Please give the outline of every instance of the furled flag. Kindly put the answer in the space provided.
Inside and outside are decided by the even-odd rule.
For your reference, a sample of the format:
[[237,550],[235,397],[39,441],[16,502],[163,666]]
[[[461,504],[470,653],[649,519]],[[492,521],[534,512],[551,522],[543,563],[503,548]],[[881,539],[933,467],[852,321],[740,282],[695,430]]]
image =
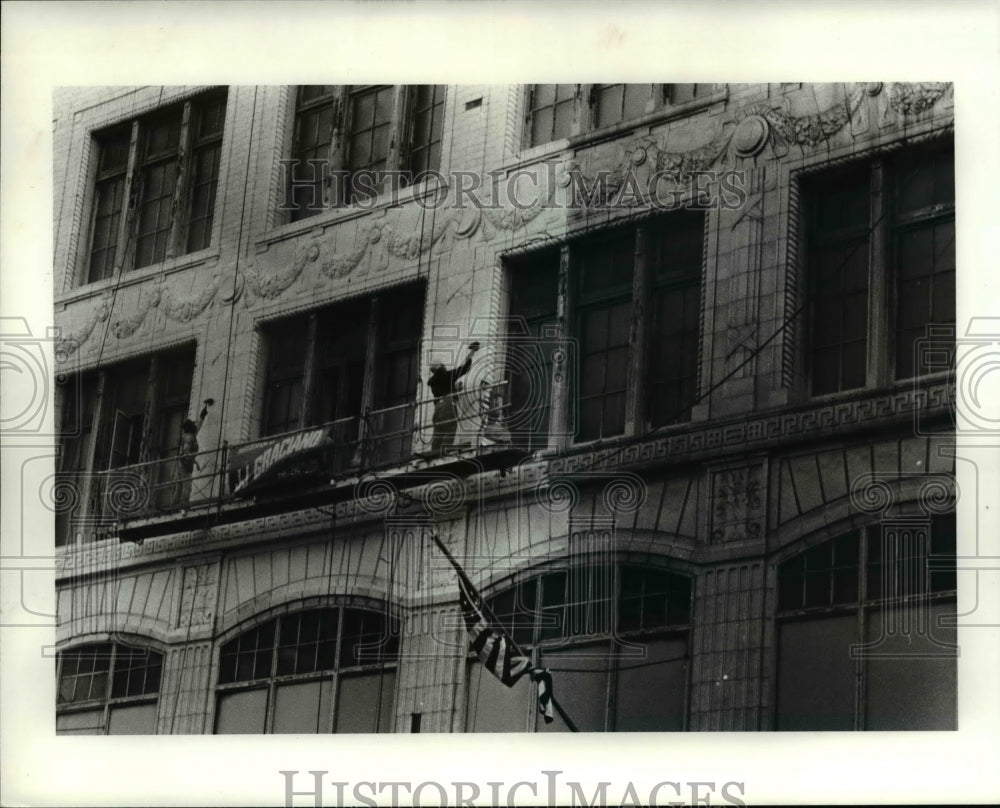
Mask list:
[[553,722],[552,685],[551,675],[547,669],[532,666],[530,660],[496,620],[462,568],[441,541],[436,534],[432,538],[454,567],[459,580],[459,602],[471,641],[471,647],[487,670],[509,688],[526,675],[537,685],[538,709],[547,724]]

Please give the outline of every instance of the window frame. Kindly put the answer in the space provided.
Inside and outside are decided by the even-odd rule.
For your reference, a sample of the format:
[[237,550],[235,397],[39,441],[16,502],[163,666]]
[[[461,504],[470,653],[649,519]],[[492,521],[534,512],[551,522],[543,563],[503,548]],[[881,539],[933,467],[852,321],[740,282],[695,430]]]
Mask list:
[[[862,646],[872,642],[870,622],[873,615],[887,614],[890,608],[904,608],[923,603],[929,607],[938,604],[957,606],[957,581],[950,587],[935,588],[931,582],[930,570],[942,571],[941,562],[928,564],[927,591],[900,595],[871,594],[872,557],[883,558],[884,526],[892,522],[874,522],[855,527],[820,541],[807,544],[796,543],[794,552],[783,552],[773,561],[774,598],[773,627],[772,729],[781,731],[779,710],[781,654],[780,630],[782,625],[801,624],[839,617],[855,617],[855,641]],[[782,567],[828,545],[835,548],[835,543],[850,536],[857,538],[856,594],[853,600],[834,600],[833,590],[829,602],[815,605],[781,606]],[[854,662],[856,682],[854,686],[853,730],[866,730],[869,682],[869,660],[865,654],[859,654]],[[935,524],[943,524],[943,534],[958,537],[954,512],[925,518],[928,525],[925,563],[934,558],[950,558],[953,566],[955,562],[954,550],[944,554],[934,552]],[[909,522],[920,523],[925,517],[901,517],[903,526]],[[825,570],[830,574],[834,567]]]
[[[181,433],[172,436],[167,433],[169,415],[182,413],[181,420],[189,414],[198,362],[197,345],[188,343],[141,357],[107,365],[78,374],[80,399],[68,400],[78,387],[74,381],[65,385],[60,416],[62,423],[58,444],[57,477],[78,486],[76,515],[56,513],[56,546],[72,546],[80,535],[85,543],[99,539],[94,521],[102,511],[95,479],[99,473],[157,460],[164,461],[176,454]],[[143,376],[142,413],[135,412],[132,421],[139,419],[138,441],[135,445],[136,458],[132,461],[130,449],[124,463],[113,465],[114,435],[118,424],[116,395],[122,378],[136,380]],[[184,377],[190,369],[187,397],[161,388],[168,384],[170,370],[181,366]],[[157,473],[168,474],[167,463],[155,466]],[[91,525],[90,531],[74,530],[74,523],[80,526]],[[89,412],[89,424],[81,421]]]
[[[580,407],[582,388],[559,382],[557,372],[548,380],[550,416],[547,437],[541,429],[521,431],[532,447],[559,450],[605,441],[617,441],[689,424],[695,418],[705,324],[701,303],[706,289],[705,238],[710,219],[706,211],[684,209],[644,219],[637,224],[616,225],[598,233],[569,239],[556,250],[549,248],[504,257],[507,286],[507,308],[510,318],[506,366],[516,368],[520,359],[509,352],[523,352],[526,335],[517,330],[523,316],[529,324],[534,320],[517,309],[517,301],[524,297],[516,288],[519,276],[528,277],[528,273],[555,272],[556,300],[546,310],[556,314],[536,319],[554,322],[558,340],[569,338],[582,345],[581,313],[593,308],[610,307],[614,301],[630,300],[630,320],[625,395],[624,429],[619,433],[584,438],[578,437],[582,423]],[[689,364],[694,368],[693,397],[683,413],[669,413],[675,417],[658,420],[651,411],[654,379],[650,354],[655,351],[658,332],[654,308],[650,304],[653,297],[673,288],[689,289],[697,285],[697,306]],[[631,282],[615,288],[612,295],[582,296],[581,259],[593,242],[631,237],[633,269]],[[654,254],[660,234],[668,232],[667,221],[674,215],[698,217],[690,219],[700,252],[696,279],[692,271],[673,276],[669,269],[659,268]],[[558,267],[549,268],[534,258],[558,255]],[[582,373],[582,356],[575,357],[578,367],[569,367],[570,380]]]
[[[212,248],[217,242],[217,233],[221,223],[217,216],[217,193],[212,193],[212,202],[206,215],[198,218],[207,223],[203,231],[209,245],[188,249],[195,191],[196,157],[206,149],[218,146],[219,156],[210,183],[216,190],[223,182],[222,146],[225,139],[230,100],[228,87],[213,87],[158,107],[135,117],[93,131],[91,135],[94,170],[89,183],[90,208],[86,233],[86,248],[81,252],[77,286],[84,286],[119,278],[127,273],[143,270],[183,257],[196,255]],[[143,171],[149,161],[175,166],[174,186],[166,206],[168,211],[167,236],[162,256],[157,257],[154,249],[153,260],[137,267]],[[100,271],[95,273],[93,263],[94,246],[100,212],[99,187],[117,172],[122,174],[121,202],[114,227],[113,253]],[[154,156],[147,155],[147,135],[157,122],[176,119],[179,126],[177,146]],[[102,169],[105,141],[118,135],[128,142],[125,166],[120,172]],[[223,104],[219,131],[199,138],[197,130],[204,110],[220,100]]]
[[[352,100],[361,95],[387,89],[393,93],[389,118],[384,171],[401,173],[392,190],[416,184],[422,173],[438,172],[443,158],[443,136],[438,138],[438,165],[428,167],[403,181],[402,172],[411,172],[415,154],[426,147],[429,151],[434,144],[432,128],[428,144],[416,145],[415,117],[422,111],[417,109],[418,88],[433,86],[431,114],[440,106],[442,134],[448,96],[448,85],[295,85],[291,91],[290,108],[292,123],[288,139],[288,167],[282,192],[283,223],[297,223],[337,209],[349,208],[357,201],[368,202],[388,191],[384,183],[377,185],[372,181],[363,186],[364,193],[356,197],[351,190],[355,184],[354,172],[361,173],[369,169],[351,169],[350,145],[353,131]],[[310,181],[296,178],[300,166],[299,147],[301,115],[326,108],[332,117],[324,158],[310,158],[321,161],[321,176],[317,180],[315,163],[311,175],[323,199],[313,201],[315,208],[300,205],[295,196],[295,188]],[[331,91],[315,99],[302,102],[304,89],[316,86],[330,87]],[[438,87],[444,88],[441,102],[433,101]]]
[[[110,735],[111,713],[116,708],[154,704],[158,707],[153,734],[158,734],[159,710],[159,699],[163,683],[165,651],[145,637],[133,645],[120,641],[110,641],[88,642],[59,649],[56,659],[56,717],[95,711],[99,706],[102,712],[100,733],[83,733]],[[106,645],[111,649],[106,682],[103,696],[76,701],[60,702],[59,698],[67,654],[78,653],[90,649],[98,649]],[[158,663],[155,667],[159,670],[157,685],[155,691],[123,696],[113,696],[115,674],[119,672],[116,667],[121,649],[126,648],[142,650],[158,658]],[[147,670],[152,666],[146,665]]]
[[[362,439],[367,433],[366,416],[399,407],[416,407],[420,399],[419,363],[425,317],[427,288],[424,282],[417,281],[380,290],[370,294],[332,303],[322,307],[262,323],[260,327],[264,339],[260,355],[261,383],[256,425],[258,437],[263,438],[285,433],[270,433],[267,428],[272,389],[276,386],[270,374],[272,363],[270,334],[276,330],[304,323],[307,336],[301,374],[282,373],[280,381],[284,384],[302,379],[297,422],[291,431],[334,422],[322,418],[318,412],[324,387],[320,376],[333,365],[324,360],[321,342],[343,307],[367,308],[366,320],[357,331],[363,332],[363,363],[358,411],[342,414],[339,420],[357,419],[357,428],[345,437]],[[393,405],[385,403],[387,363],[390,356],[397,359],[406,349],[413,355],[408,370],[411,387],[408,401]],[[421,330],[407,339],[389,340],[388,320],[397,307],[409,305],[419,295],[421,313],[415,317],[415,326]],[[409,451],[401,444],[404,460],[412,454],[414,443],[411,436]],[[348,337],[357,336],[354,332],[346,332]]]
[[[890,149],[831,168],[820,165],[805,170],[795,179],[803,213],[799,227],[800,269],[803,282],[805,324],[801,358],[802,395],[807,400],[823,400],[889,386],[910,384],[939,372],[935,368],[922,372],[916,367],[909,376],[900,376],[898,366],[900,301],[898,293],[901,273],[898,243],[900,234],[928,225],[933,226],[955,221],[954,192],[950,202],[927,206],[915,212],[900,213],[897,208],[898,189],[903,173],[900,163],[926,155],[928,160],[921,165],[933,173],[936,160],[949,156],[954,160],[954,142],[952,136],[936,134],[904,148]],[[817,245],[837,241],[837,234],[815,233],[815,202],[832,186],[854,173],[866,175],[869,209],[863,247],[867,253],[867,295],[863,384],[855,386],[816,390],[817,381],[813,370],[818,316],[816,312],[818,267],[812,258]],[[924,326],[954,327],[955,318],[950,324],[926,321]],[[938,277],[932,269],[931,277]]]
[[[683,640],[686,649],[684,657],[683,731],[687,730],[689,723],[695,600],[695,575],[672,567],[642,565],[624,560],[601,566],[582,564],[570,568],[558,566],[530,570],[484,599],[488,609],[495,612],[498,598],[512,598],[513,609],[521,607],[523,587],[531,585],[531,626],[510,619],[517,616],[503,611],[496,615],[498,622],[528,656],[537,662],[539,655],[560,650],[574,650],[596,645],[604,647],[607,667],[593,672],[604,674],[603,687],[609,694],[616,691],[621,675],[630,669],[628,659],[618,658],[611,645],[617,641],[634,644],[662,640]],[[639,627],[622,627],[622,602],[636,598],[622,590],[626,574],[642,576],[642,590],[637,596],[644,604],[646,597],[646,576],[658,575],[668,582],[668,592],[662,593],[667,620],[645,626],[641,617]],[[685,582],[686,621],[670,620],[670,586],[681,581]],[[588,570],[613,571],[610,583],[614,603],[600,593],[600,571],[595,575],[586,574]],[[610,701],[604,705],[604,731],[630,731],[616,729],[617,716]],[[546,630],[551,624],[545,614],[553,609],[561,609],[560,632],[546,637]],[[538,731],[536,711],[531,699],[525,699],[527,731]],[[588,598],[573,600],[574,576],[582,573]],[[546,605],[549,587],[560,577],[561,596],[558,603]],[[603,630],[572,632],[575,607],[588,628],[600,629],[603,616]],[[474,652],[470,651],[466,662],[473,667],[481,664]],[[524,628],[530,629],[531,638],[524,637]],[[466,731],[472,731],[466,715]]]
[[[532,149],[555,143],[568,138],[595,133],[638,122],[647,116],[678,106],[712,97],[715,91],[715,84],[665,84],[661,83],[643,84],[650,89],[642,112],[637,115],[624,117],[625,89],[622,98],[622,117],[602,123],[599,119],[599,94],[606,89],[618,86],[636,86],[637,82],[624,85],[601,84],[549,85],[530,84],[524,86],[524,93],[521,142],[523,149]],[[542,140],[534,140],[534,116],[541,110],[553,108],[553,120],[550,129],[552,136]],[[570,99],[558,99],[558,88],[554,95],[554,103],[536,106],[535,101],[539,87],[573,87],[573,93]],[[561,103],[572,104],[569,131],[557,137],[555,106]]]
[[[361,605],[347,601],[322,606],[288,610],[255,622],[238,633],[227,632],[228,639],[217,644],[217,674],[212,688],[215,701],[212,718],[212,735],[227,734],[218,732],[221,697],[235,693],[265,690],[263,735],[280,734],[274,732],[276,714],[277,692],[283,686],[327,681],[331,686],[329,725],[317,734],[336,734],[340,682],[344,679],[371,674],[385,675],[390,672],[394,679],[393,683],[391,725],[383,730],[381,726],[381,705],[377,720],[379,727],[374,734],[393,733],[397,700],[401,620],[383,604],[368,603]],[[336,611],[336,628],[333,667],[315,669],[300,673],[278,673],[281,657],[282,641],[282,621],[298,618],[300,622],[304,615],[324,613]],[[395,646],[392,658],[367,663],[344,666],[341,662],[342,642],[348,612],[378,615],[387,619],[383,625],[389,629],[387,636]],[[225,647],[273,622],[273,632],[270,644],[270,662],[266,675],[224,682],[220,681],[223,671],[223,658]],[[298,648],[302,643],[296,643],[293,647]]]

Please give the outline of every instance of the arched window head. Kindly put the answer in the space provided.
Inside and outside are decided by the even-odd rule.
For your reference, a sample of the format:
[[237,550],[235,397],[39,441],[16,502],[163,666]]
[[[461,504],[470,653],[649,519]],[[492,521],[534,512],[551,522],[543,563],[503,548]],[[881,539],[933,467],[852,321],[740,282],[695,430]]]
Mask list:
[[80,646],[60,652],[57,656],[58,681],[57,702],[57,734],[154,734],[156,730],[158,697],[162,668],[162,655],[147,647],[119,642],[107,642]]
[[776,638],[777,666],[776,728],[780,730],[939,730],[956,728],[955,559],[956,526],[953,514],[932,517],[893,517],[815,545],[778,564]]
[[[668,731],[686,728],[689,637],[692,612],[692,579],[688,576],[650,566],[585,564],[534,576],[496,594],[487,601],[497,619],[536,663],[551,670],[559,700],[581,731]],[[470,663],[466,726],[469,731],[566,731],[561,717],[549,725],[536,720],[529,684],[521,682],[508,689],[496,681],[478,662]]]
[[277,733],[392,732],[399,633],[397,622],[384,610],[347,607],[331,607],[287,613],[259,624],[221,646],[215,733]]

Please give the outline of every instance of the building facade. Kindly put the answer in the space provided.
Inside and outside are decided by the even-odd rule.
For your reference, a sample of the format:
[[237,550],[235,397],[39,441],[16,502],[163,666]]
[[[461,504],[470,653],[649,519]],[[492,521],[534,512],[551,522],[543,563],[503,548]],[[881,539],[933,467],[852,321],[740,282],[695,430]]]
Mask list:
[[440,537],[522,651],[550,671],[557,701],[579,730],[951,729],[956,726],[953,360],[955,279],[953,101],[948,83],[470,86],[135,87],[61,90],[55,97],[55,276],[60,444],[51,497],[58,558],[58,731],[65,733],[182,733],[566,731],[566,720],[542,721],[526,678],[507,689],[470,653],[455,571],[430,538]]

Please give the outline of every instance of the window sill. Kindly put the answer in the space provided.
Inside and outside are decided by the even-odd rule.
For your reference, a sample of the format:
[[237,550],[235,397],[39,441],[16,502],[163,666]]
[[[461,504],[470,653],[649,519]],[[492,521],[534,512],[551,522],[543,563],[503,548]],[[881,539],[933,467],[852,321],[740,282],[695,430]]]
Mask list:
[[394,192],[384,192],[362,206],[349,205],[341,207],[332,207],[321,213],[296,222],[286,222],[272,228],[255,240],[255,247],[258,254],[267,251],[272,245],[307,234],[320,235],[328,228],[337,226],[343,223],[374,214],[384,216],[388,210],[406,205],[431,196],[443,189],[448,190],[448,182],[432,178]]
[[922,592],[914,595],[878,597],[819,606],[809,606],[775,611],[775,619],[791,621],[796,620],[854,614],[861,608],[866,610],[896,608],[903,606],[920,606],[928,602],[939,603],[955,602],[956,590],[947,590]]
[[567,151],[574,151],[606,141],[616,139],[643,129],[678,119],[688,117],[697,112],[728,100],[729,92],[727,86],[706,97],[668,106],[627,121],[534,146],[526,146],[516,155],[517,159],[504,167],[511,171],[525,165],[539,162],[548,157]]
[[585,441],[569,442],[561,451],[565,453],[571,453],[579,451],[588,451],[607,448],[612,449],[617,449],[630,444],[664,436],[673,433],[703,427],[704,421],[689,419],[689,420],[656,427],[644,428],[633,433]]
[[213,261],[217,261],[221,252],[220,247],[215,246],[206,249],[174,258],[136,270],[131,270],[103,280],[78,286],[69,291],[55,296],[54,303],[56,307],[65,307],[79,301],[91,298],[113,289],[122,289],[141,284],[152,278],[165,276],[189,269]]
[[947,370],[912,377],[904,380],[894,381],[876,386],[867,386],[818,395],[804,395],[801,405],[825,405],[860,398],[890,393],[897,393],[916,386],[921,387],[934,386],[948,382],[951,371]]
[[697,112],[728,100],[728,86],[704,98],[698,98],[675,105],[670,105],[637,118],[589,132],[568,137],[568,144],[573,150],[592,145],[608,140],[619,138],[623,135],[632,133],[636,130],[657,125],[678,119],[688,117]]

